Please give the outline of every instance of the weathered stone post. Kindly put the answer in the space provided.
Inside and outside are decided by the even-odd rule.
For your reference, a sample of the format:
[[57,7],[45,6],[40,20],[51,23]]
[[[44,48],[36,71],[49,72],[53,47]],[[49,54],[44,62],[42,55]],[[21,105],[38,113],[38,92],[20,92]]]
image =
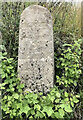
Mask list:
[[52,18],[49,11],[45,8],[41,6],[37,5],[34,5],[30,6],[24,10],[21,16],[19,32],[19,47],[18,64],[18,72],[19,76],[21,79],[21,81],[25,83],[25,91],[36,92],[36,93],[41,92],[47,93],[53,86],[54,76],[54,50],[53,33]]

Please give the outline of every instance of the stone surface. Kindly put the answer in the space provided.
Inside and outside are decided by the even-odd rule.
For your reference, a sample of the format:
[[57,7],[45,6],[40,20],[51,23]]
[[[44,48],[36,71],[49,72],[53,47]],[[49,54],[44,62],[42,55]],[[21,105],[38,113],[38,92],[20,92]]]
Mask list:
[[22,82],[25,83],[25,91],[41,92],[47,93],[53,86],[54,78],[54,50],[53,33],[52,18],[49,11],[45,8],[41,6],[37,5],[32,5],[25,9],[21,15],[19,35],[19,46],[18,63],[18,71],[19,77],[20,77]]

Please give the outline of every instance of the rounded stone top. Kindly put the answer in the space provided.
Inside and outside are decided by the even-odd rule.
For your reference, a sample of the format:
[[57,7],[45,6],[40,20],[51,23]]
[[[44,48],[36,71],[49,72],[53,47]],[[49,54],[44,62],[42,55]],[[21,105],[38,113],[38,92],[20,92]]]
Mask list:
[[35,12],[35,11],[39,10],[40,11],[46,12],[45,11],[49,14],[51,15],[49,10],[46,8],[42,6],[38,5],[30,5],[29,7],[25,8],[25,10],[21,13],[24,14],[28,11],[30,11],[30,10]]
[[33,23],[33,25],[39,22],[39,23],[43,22],[41,23],[46,23],[48,26],[49,24],[52,25],[52,17],[50,11],[46,8],[39,5],[32,5],[26,8],[25,9],[22,13],[21,15],[20,24],[21,22],[20,27],[23,28],[21,27],[25,25],[26,28],[26,25],[31,25],[29,24]]
[[[47,19],[52,20],[51,14],[49,10],[46,8],[39,5],[32,5],[26,8],[24,8],[26,9],[22,12],[21,17],[23,19],[29,18],[28,19],[30,18],[31,20],[31,18],[38,19]],[[32,19],[32,21],[33,21],[33,20]]]

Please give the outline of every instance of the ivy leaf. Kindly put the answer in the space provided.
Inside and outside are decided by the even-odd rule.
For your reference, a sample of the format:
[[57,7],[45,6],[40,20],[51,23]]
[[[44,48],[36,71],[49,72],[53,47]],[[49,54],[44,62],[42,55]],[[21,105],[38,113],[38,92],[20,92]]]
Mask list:
[[35,115],[35,111],[33,110],[31,110],[31,114],[34,115]]
[[10,73],[10,71],[11,70],[7,69],[7,72]]
[[20,108],[22,108],[22,103],[18,103],[17,105],[17,109]]
[[40,107],[41,109],[40,104],[39,106],[38,104],[34,106],[34,109],[36,109],[40,111]]
[[2,86],[1,89],[4,90],[6,88]]
[[35,118],[42,118],[46,115],[42,112],[36,111],[38,112],[36,113]]
[[38,98],[38,95],[37,94],[33,94],[33,98],[36,99]]
[[53,102],[55,98],[54,96],[51,96],[51,101]]
[[4,79],[6,75],[5,74],[4,72],[1,76],[3,80],[3,77]]
[[64,101],[67,102],[69,101],[69,98],[65,98]]
[[65,92],[65,97],[68,97],[68,94],[69,93]]
[[24,84],[22,84],[21,83],[20,88],[24,88]]
[[56,95],[59,99],[60,97],[60,93],[58,92],[57,91]]
[[52,104],[55,98],[54,96],[48,95],[50,100],[52,101]]
[[76,95],[77,98],[80,98],[80,95]]
[[73,82],[74,86],[77,86],[77,82],[75,81]]
[[65,108],[65,104],[61,104],[60,106],[61,108]]
[[59,112],[62,119],[64,115],[64,110],[63,109],[59,109]]
[[79,101],[74,95],[73,100],[73,102],[76,103],[80,102]]
[[74,104],[71,100],[71,106],[74,107]]
[[74,99],[70,98],[70,102],[71,101]]
[[44,94],[41,92],[38,94],[41,96]]
[[27,105],[23,107],[22,112],[26,114],[27,114],[30,109],[31,108]]
[[31,116],[30,115],[29,120],[34,118],[32,117],[34,116]]
[[44,106],[43,108],[43,112],[46,112],[49,118],[50,115],[51,116],[54,111],[53,111],[51,106]]
[[55,102],[55,103],[59,103],[60,101],[60,99],[56,99]]
[[20,96],[16,93],[13,95],[15,99],[18,99],[19,97]]
[[45,101],[46,97],[46,96],[42,96],[42,97]]
[[8,69],[13,69],[13,66],[8,66]]
[[12,73],[11,76],[15,76],[15,73]]
[[59,112],[56,112],[54,113],[56,118],[60,118],[60,116]]
[[66,104],[68,105],[65,105],[65,111],[70,113],[71,111],[72,113],[72,107],[71,109],[70,105]]
[[33,104],[35,104],[39,102],[39,101],[35,99],[31,102],[33,102]]

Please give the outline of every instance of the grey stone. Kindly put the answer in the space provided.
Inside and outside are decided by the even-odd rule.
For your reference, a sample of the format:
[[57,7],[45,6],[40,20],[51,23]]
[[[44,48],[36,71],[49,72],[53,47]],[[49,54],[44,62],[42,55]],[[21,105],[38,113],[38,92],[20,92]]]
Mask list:
[[32,5],[25,9],[21,15],[20,25],[19,32],[19,45],[18,62],[18,74],[21,79],[22,82],[25,83],[25,91],[27,91],[27,90],[31,92],[31,91],[42,92],[46,93],[53,87],[54,77],[54,50],[53,33],[52,18],[49,11],[45,8],[41,6],[37,5]]

